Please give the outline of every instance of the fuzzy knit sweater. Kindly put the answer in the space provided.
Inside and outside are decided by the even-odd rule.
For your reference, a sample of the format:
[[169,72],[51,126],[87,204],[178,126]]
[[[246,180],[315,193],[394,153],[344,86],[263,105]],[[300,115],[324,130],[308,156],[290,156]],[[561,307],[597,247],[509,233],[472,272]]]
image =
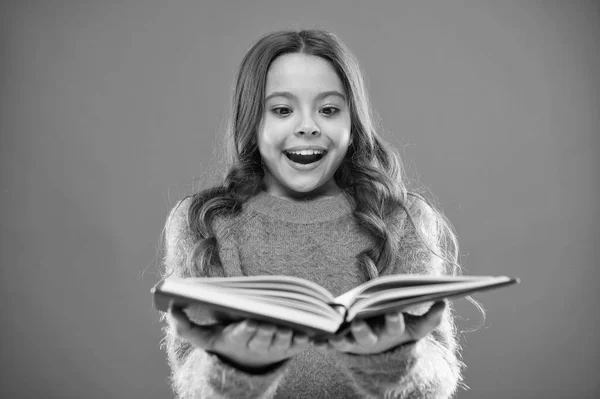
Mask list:
[[[334,351],[319,351],[311,348],[263,374],[254,374],[242,371],[201,349],[192,347],[177,336],[169,326],[165,327],[165,345],[171,370],[172,386],[178,398],[415,398],[450,398],[460,382],[461,363],[458,359],[451,311],[448,307],[440,326],[425,338],[380,354],[360,356]],[[242,211],[236,217],[217,218],[214,223],[220,260],[227,276],[252,275],[291,275],[314,281],[338,296],[365,281],[356,258],[358,254],[372,245],[372,241],[355,221],[351,204],[343,194],[311,201],[290,201],[273,196],[263,191],[244,204]],[[419,273],[440,274],[443,266],[427,249],[404,214],[397,222],[401,232],[401,244],[394,273]],[[166,265],[178,275],[195,245],[187,223],[187,214],[191,198],[186,198],[171,212],[166,227]],[[420,201],[414,201],[408,208],[431,247],[436,245],[433,213]]]

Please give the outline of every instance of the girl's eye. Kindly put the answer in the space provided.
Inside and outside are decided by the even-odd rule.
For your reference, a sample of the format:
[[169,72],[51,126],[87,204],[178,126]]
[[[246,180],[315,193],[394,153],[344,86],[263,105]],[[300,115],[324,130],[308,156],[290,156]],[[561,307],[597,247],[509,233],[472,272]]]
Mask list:
[[335,113],[339,111],[340,110],[334,107],[325,107],[321,109],[321,111],[322,113],[327,116],[331,116],[335,114]]
[[292,110],[286,107],[277,107],[272,109],[272,112],[280,116],[285,116],[289,115],[292,111]]

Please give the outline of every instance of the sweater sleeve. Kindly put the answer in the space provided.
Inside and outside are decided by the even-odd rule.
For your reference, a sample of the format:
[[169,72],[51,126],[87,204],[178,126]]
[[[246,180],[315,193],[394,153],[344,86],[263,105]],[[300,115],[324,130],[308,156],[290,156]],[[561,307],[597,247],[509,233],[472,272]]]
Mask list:
[[[164,314],[162,320],[166,322],[163,330],[164,334],[163,347],[166,351],[171,373],[172,388],[178,398],[240,398],[244,397],[259,398],[273,398],[279,382],[282,378],[287,367],[285,363],[263,374],[253,374],[238,369],[222,360],[217,355],[209,353],[202,349],[194,347],[176,335],[175,331],[170,322],[170,315]],[[167,220],[165,228],[165,249],[164,264],[166,274],[179,277],[202,276],[200,272],[189,272],[187,266],[195,245],[188,223],[187,214],[192,200],[188,197],[177,204],[171,212]]]
[[[461,380],[462,363],[458,358],[458,348],[451,306],[447,306],[439,326],[431,334],[416,342],[400,346],[384,353],[364,356],[341,353],[337,354],[358,387],[368,395],[374,397],[399,398],[450,398],[455,392]],[[441,274],[445,273],[443,262],[429,251],[409,221],[405,221],[398,257],[397,273]],[[420,205],[413,203],[411,211],[414,220],[421,232],[421,236],[430,247],[439,253],[438,220],[432,210],[420,201]],[[424,313],[425,309],[418,309],[414,311],[418,314]]]

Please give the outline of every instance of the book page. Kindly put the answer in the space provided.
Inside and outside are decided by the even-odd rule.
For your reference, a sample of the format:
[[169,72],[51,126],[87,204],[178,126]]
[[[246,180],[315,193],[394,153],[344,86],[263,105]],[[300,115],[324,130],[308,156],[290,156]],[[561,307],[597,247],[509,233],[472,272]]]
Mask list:
[[478,280],[439,284],[416,287],[406,287],[393,290],[387,290],[369,295],[359,295],[348,310],[347,321],[358,316],[381,314],[391,311],[396,311],[410,305],[411,306],[450,297],[460,297],[475,292],[511,284],[518,282],[518,280],[503,276],[497,277],[488,277]]
[[[332,314],[333,308],[328,304],[309,296],[291,291],[263,290],[249,289],[243,288],[215,287],[211,285],[207,289],[216,290],[223,290],[224,293],[241,297],[258,302],[262,302],[284,307],[288,306],[314,313],[327,317]],[[194,286],[199,287],[197,282]]]
[[487,276],[451,276],[443,275],[439,276],[410,274],[399,274],[395,275],[383,276],[369,281],[335,298],[335,303],[342,305],[348,309],[362,296],[369,296],[383,291],[403,289],[409,287],[418,287],[422,288],[437,284],[475,281],[479,281],[483,278],[490,278]]
[[247,276],[225,277],[215,277],[207,278],[197,277],[178,279],[186,283],[194,284],[199,283],[217,287],[237,289],[239,288],[263,291],[283,291],[294,292],[313,297],[318,300],[325,303],[332,303],[334,299],[333,295],[323,287],[309,280],[291,276]]
[[291,294],[277,298],[271,296],[261,297],[258,290],[236,294],[236,289],[224,288],[204,283],[193,283],[182,281],[186,279],[166,279],[160,286],[160,293],[170,295],[188,301],[190,306],[210,307],[215,305],[225,312],[229,309],[232,313],[241,312],[247,315],[253,315],[263,316],[275,322],[279,320],[300,324],[332,332],[336,331],[343,319],[337,310],[323,303],[310,303],[315,300],[303,301],[303,296]]

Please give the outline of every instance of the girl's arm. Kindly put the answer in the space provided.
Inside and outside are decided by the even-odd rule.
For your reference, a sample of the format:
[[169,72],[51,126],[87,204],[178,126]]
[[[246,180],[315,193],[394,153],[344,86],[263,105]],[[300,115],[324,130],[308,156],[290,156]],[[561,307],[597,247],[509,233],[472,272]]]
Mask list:
[[[286,366],[285,362],[260,373],[246,372],[241,370],[226,362],[217,355],[209,353],[202,349],[193,346],[178,335],[171,315],[165,315],[166,325],[163,329],[165,336],[163,345],[167,353],[171,374],[172,387],[178,398],[236,398],[240,397],[269,398],[274,396],[278,383],[285,372]],[[189,277],[186,267],[188,257],[192,252],[194,245],[193,237],[188,225],[187,214],[191,199],[187,198],[174,207],[166,222],[165,231],[165,241],[166,251],[164,261],[167,275]]]
[[[440,323],[432,332],[416,342],[403,345],[383,353],[371,355],[355,355],[337,351],[338,356],[356,383],[365,393],[374,397],[399,398],[450,398],[455,392],[461,380],[462,363],[458,358],[458,348],[451,307],[447,306],[443,312]],[[441,274],[445,273],[442,261],[428,250],[419,237],[410,221],[406,220],[399,256],[399,267],[397,273]],[[430,208],[421,201],[416,201],[411,208],[411,213],[429,247],[439,253],[436,216]]]
[[461,378],[460,373],[461,363],[457,358],[455,350],[455,340],[450,330],[451,325],[449,321],[450,313],[446,311],[441,325],[430,334],[416,342],[405,344],[383,353],[371,355],[355,355],[337,351],[337,356],[346,366],[346,370],[356,383],[359,388],[371,397],[402,398],[450,398],[455,391]]
[[172,387],[178,398],[238,398],[243,397],[272,398],[285,369],[285,365],[275,367],[257,374],[240,370],[235,366],[227,363],[217,355],[209,353],[199,348],[191,347],[167,327],[165,339],[171,373]]

